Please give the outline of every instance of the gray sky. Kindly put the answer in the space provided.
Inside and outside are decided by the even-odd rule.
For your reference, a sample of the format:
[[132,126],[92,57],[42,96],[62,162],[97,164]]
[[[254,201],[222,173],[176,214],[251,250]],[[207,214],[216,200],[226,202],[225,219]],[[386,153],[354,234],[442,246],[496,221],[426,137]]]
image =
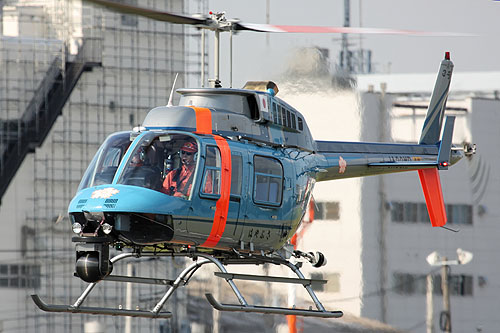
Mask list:
[[[380,35],[365,35],[362,40],[363,48],[373,50],[373,62],[377,71],[397,73],[426,72],[436,72],[445,51],[450,51],[455,65],[455,71],[500,71],[500,42],[500,2],[489,0],[420,0],[416,1],[398,0],[351,0],[351,26],[359,26],[368,27],[474,33],[479,37],[420,37]],[[293,49],[304,46],[318,46],[330,49],[330,59],[335,62],[340,46],[340,35],[324,34],[271,34],[269,47],[264,33],[241,32],[233,38],[233,87],[240,87],[248,80],[273,78],[283,70],[285,63]],[[321,1],[317,0],[271,0],[271,24],[343,26],[344,0]],[[238,18],[245,22],[258,23],[266,23],[266,0],[241,1],[233,0],[210,0],[209,11],[226,11],[227,18]],[[223,34],[221,53],[222,54],[221,77],[224,87],[229,84],[228,64],[229,34]],[[359,35],[350,35],[351,48],[359,48],[360,40]]]

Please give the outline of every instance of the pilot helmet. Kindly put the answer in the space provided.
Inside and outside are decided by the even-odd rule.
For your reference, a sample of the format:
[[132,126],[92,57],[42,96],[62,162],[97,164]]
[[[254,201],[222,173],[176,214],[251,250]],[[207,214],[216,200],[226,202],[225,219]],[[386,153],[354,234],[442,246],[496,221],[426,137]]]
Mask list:
[[145,151],[143,147],[139,147],[139,148],[132,157],[131,164],[135,166],[141,166],[143,165],[145,161],[146,155]]
[[182,146],[181,151],[192,153],[196,153],[198,151],[197,146],[195,143],[191,142],[187,142]]

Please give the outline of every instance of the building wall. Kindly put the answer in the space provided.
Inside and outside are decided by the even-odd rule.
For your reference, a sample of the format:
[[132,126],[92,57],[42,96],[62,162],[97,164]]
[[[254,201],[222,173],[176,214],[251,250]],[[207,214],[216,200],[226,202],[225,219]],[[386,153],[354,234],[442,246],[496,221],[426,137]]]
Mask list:
[[[303,251],[321,251],[327,258],[328,262],[326,266],[316,269],[305,263],[303,270],[305,274],[322,274],[317,277],[329,280],[324,291],[319,291],[318,296],[327,309],[334,310],[340,310],[359,316],[361,312],[362,305],[358,297],[363,287],[363,273],[365,263],[361,261],[363,235],[359,221],[362,213],[361,204],[360,179],[347,179],[338,181],[316,183],[314,191],[314,199],[318,205],[326,203],[339,203],[339,219],[316,220],[307,228],[298,247]],[[315,140],[360,141],[362,136],[361,128],[363,115],[360,109],[363,100],[355,93],[347,91],[338,91],[327,85],[311,85],[308,91],[307,80],[300,80],[307,83],[298,92],[294,86],[289,85],[285,82],[278,84],[280,88],[280,97],[299,110],[304,116]]]

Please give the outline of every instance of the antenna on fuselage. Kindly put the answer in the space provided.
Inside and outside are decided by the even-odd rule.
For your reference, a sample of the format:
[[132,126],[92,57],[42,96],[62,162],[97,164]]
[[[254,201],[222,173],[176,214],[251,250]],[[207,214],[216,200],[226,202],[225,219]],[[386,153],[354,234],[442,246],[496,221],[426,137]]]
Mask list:
[[173,106],[172,102],[173,98],[173,95],[176,83],[178,77],[178,73],[177,72],[173,83],[173,84],[170,94],[169,99],[167,105],[167,107],[169,107]]

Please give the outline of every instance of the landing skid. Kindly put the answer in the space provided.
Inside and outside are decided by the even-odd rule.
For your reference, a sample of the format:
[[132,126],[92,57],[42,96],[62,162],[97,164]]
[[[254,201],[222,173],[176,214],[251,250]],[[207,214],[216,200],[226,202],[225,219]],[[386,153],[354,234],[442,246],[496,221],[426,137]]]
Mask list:
[[[168,286],[168,290],[151,310],[133,310],[118,308],[90,307],[81,306],[98,282],[90,283],[73,305],[63,305],[47,304],[37,295],[32,295],[32,299],[41,310],[48,312],[79,313],[100,315],[123,316],[151,318],[171,318],[171,312],[161,310],[173,293],[181,286],[185,286],[197,270],[205,264],[212,263],[216,265],[220,271],[215,273],[217,277],[225,279],[235,294],[239,304],[220,304],[210,292],[205,295],[209,303],[216,309],[220,311],[232,311],[290,315],[330,318],[338,318],[344,314],[340,311],[326,311],[310,286],[315,283],[326,283],[326,280],[316,280],[306,279],[297,266],[284,259],[264,256],[250,256],[230,259],[226,258],[219,259],[204,253],[138,253],[134,252],[117,255],[110,260],[113,264],[125,258],[138,257],[190,257],[195,261],[181,272],[175,280],[110,275],[102,280],[135,283],[144,283]],[[287,283],[302,284],[307,291],[318,310],[263,306],[248,304],[234,282],[235,279],[246,280]],[[298,278],[292,278],[228,273],[225,266],[232,264],[249,264],[252,263],[258,264],[269,263],[287,266],[296,274]]]

